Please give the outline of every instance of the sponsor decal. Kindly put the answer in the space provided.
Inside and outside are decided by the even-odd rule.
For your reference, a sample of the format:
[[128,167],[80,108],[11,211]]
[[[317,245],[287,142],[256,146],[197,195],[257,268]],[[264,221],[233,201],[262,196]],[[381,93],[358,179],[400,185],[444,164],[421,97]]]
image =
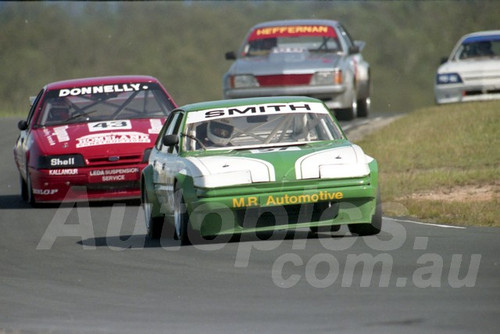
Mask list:
[[314,113],[327,114],[328,110],[320,103],[300,103],[253,105],[215,109],[214,109],[188,113],[187,123],[194,123],[202,121],[225,118],[232,117],[236,117],[256,115],[285,114],[298,112],[305,113]]
[[64,159],[58,158],[54,158],[50,159],[50,166],[70,166],[75,164],[75,158],[73,157],[69,157],[67,158],[62,158]]
[[50,146],[54,146],[56,144],[53,138],[52,137],[52,133],[46,129],[44,129],[44,133]]
[[150,143],[151,141],[148,134],[141,133],[139,132],[129,131],[127,132],[109,133],[105,133],[93,134],[77,138],[78,143],[76,145],[77,148],[86,147],[116,144],[139,143]]
[[89,175],[92,176],[103,176],[121,174],[126,174],[137,173],[139,172],[139,168],[135,167],[131,168],[123,168],[119,169],[103,170],[94,170],[90,171]]
[[241,207],[262,206],[291,205],[314,203],[322,201],[330,201],[343,199],[343,193],[339,192],[319,191],[319,192],[310,194],[292,195],[284,194],[286,195],[270,195],[258,197],[259,196],[237,197],[232,199],[232,205],[237,208]]
[[281,37],[308,36],[325,36],[336,37],[336,34],[333,28],[329,26],[319,25],[295,25],[293,26],[285,26],[265,27],[254,30],[251,34],[249,38],[250,42],[252,40],[268,38]]
[[133,83],[129,84],[125,84],[103,85],[95,86],[79,87],[68,89],[61,89],[59,92],[59,97],[72,96],[86,95],[93,94],[112,93],[131,92],[143,90],[147,90],[149,87],[145,85],[141,87],[141,83]]
[[52,195],[58,192],[58,189],[36,189],[34,188],[33,190],[33,194],[40,195]]
[[[74,168],[76,169],[55,169],[49,170],[49,175],[74,175],[78,174],[78,169]],[[73,159],[74,161],[74,158],[70,158]]]
[[109,120],[111,121],[106,121],[94,122],[88,123],[88,127],[90,132],[93,132],[111,130],[132,129],[132,126],[130,120]]
[[66,130],[68,127],[66,124],[65,126],[61,126],[53,128],[53,132],[46,128],[43,129],[44,136],[46,137],[48,142],[50,146],[52,146],[56,145],[56,143],[53,137],[54,136],[56,137],[58,142],[65,142],[69,141],[69,136]]
[[66,130],[68,127],[66,124],[65,126],[55,127],[54,130],[54,134],[59,142],[64,142],[69,141],[69,136]]
[[125,175],[112,175],[110,176],[104,176],[102,177],[102,181],[106,182],[113,181],[121,181],[125,180]]
[[129,168],[112,169],[106,170],[93,170],[89,172],[89,176],[95,180],[95,177],[99,177],[102,182],[123,181],[127,179],[126,176],[129,174],[135,174],[139,173],[139,168],[135,167]]
[[160,131],[163,125],[161,120],[159,119],[150,119],[151,128],[147,131],[151,134],[159,134]]

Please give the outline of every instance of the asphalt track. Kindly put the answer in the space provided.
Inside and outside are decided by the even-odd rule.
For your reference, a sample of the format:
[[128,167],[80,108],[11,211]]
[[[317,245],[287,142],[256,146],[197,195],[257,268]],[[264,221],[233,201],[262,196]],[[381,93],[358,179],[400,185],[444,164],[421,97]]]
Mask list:
[[424,224],[404,219],[384,218],[383,232],[378,236],[360,238],[352,235],[344,228],[333,234],[312,235],[303,230],[292,233],[279,232],[265,236],[247,236],[240,242],[213,241],[180,248],[173,240],[166,239],[155,243],[147,242],[140,207],[133,203],[112,203],[41,208],[31,208],[22,202],[19,195],[18,175],[12,157],[12,147],[18,132],[15,119],[0,119],[0,230],[0,333],[307,333],[497,333],[500,323],[500,228],[460,227]]

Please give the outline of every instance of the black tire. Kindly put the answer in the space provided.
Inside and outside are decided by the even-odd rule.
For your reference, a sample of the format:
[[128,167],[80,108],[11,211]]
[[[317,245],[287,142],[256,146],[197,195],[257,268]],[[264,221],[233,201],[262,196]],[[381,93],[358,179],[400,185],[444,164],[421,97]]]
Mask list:
[[366,117],[368,116],[370,111],[371,101],[370,97],[366,97],[365,99],[358,100],[357,103],[357,116],[360,117]]
[[147,230],[147,235],[149,239],[154,240],[161,238],[164,221],[164,217],[152,217],[152,204],[149,199],[146,191],[143,188],[141,198],[141,203],[145,217],[145,219]]
[[355,117],[355,112],[353,108],[347,108],[345,109],[340,109],[336,111],[337,118],[340,120],[347,121],[353,120],[356,116]]
[[353,98],[353,100],[350,107],[342,109],[337,110],[336,113],[338,119],[348,121],[353,119],[357,117],[358,113],[358,107],[356,97],[356,93]]
[[348,227],[350,232],[357,235],[362,236],[376,235],[381,231],[382,225],[382,207],[380,195],[380,190],[378,190],[377,195],[376,207],[375,214],[372,216],[371,223],[367,224],[349,224]]
[[179,189],[176,184],[175,188],[174,199],[174,212],[175,238],[180,241],[181,245],[189,245],[190,243],[188,233],[188,228],[189,216],[187,212],[187,207],[184,200],[182,189]]
[[[36,201],[34,197],[33,190],[33,188],[30,174],[28,169],[26,172],[26,178],[25,187],[24,192],[25,190],[24,196],[22,193],[23,198],[25,198],[25,201],[33,207],[38,207],[38,203]],[[23,193],[23,188],[22,191]]]
[[317,227],[319,226],[310,227],[311,232],[317,234],[317,233],[326,232],[335,232],[339,231],[341,226],[339,225],[333,225],[331,226],[323,226]]
[[23,200],[23,201],[28,202],[29,196],[28,191],[28,187],[26,182],[20,174],[19,178],[20,180],[21,196]]

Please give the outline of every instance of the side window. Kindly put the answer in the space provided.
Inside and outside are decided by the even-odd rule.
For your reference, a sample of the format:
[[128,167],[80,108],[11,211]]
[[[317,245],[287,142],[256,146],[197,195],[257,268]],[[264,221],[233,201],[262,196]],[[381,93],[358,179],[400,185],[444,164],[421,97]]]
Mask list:
[[[177,116],[173,121],[171,125],[167,129],[166,134],[179,134],[179,129],[181,125],[183,118],[183,114],[179,112],[176,116]],[[174,154],[178,153],[178,149],[179,147],[180,146],[177,145],[169,147],[168,152],[169,153],[174,153]],[[180,137],[179,140],[181,139]]]
[[343,26],[339,25],[336,27],[342,36],[342,40],[344,40],[346,44],[347,48],[347,50],[353,46],[354,46],[353,40],[352,39],[349,33],[345,30]]
[[177,153],[178,149],[177,145],[172,147],[166,148],[163,144],[162,140],[165,135],[173,134],[177,134],[183,118],[183,113],[180,111],[176,111],[171,113],[168,118],[158,137],[155,147],[160,151],[171,153]]
[[179,116],[179,112],[172,112],[168,117],[163,127],[158,136],[155,146],[157,150],[162,150],[163,144],[162,140],[165,135],[171,133],[171,129],[176,123],[176,121]]
[[[44,93],[44,89],[42,89],[38,94],[34,100],[32,102],[28,115],[27,119],[27,123],[30,124],[32,120],[36,110],[37,106],[39,103],[41,98]],[[31,98],[30,99],[31,101]]]

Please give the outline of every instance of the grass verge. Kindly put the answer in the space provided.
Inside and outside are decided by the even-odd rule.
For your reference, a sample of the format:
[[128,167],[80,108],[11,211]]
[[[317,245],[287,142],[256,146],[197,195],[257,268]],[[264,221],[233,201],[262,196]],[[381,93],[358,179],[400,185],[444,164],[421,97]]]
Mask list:
[[376,133],[370,135],[357,142],[368,154],[376,158],[379,163],[380,177],[384,214],[390,216],[407,216],[414,217],[427,221],[460,225],[500,226],[500,209],[499,205],[500,183],[500,101],[466,103],[431,107],[417,110],[393,122]]

